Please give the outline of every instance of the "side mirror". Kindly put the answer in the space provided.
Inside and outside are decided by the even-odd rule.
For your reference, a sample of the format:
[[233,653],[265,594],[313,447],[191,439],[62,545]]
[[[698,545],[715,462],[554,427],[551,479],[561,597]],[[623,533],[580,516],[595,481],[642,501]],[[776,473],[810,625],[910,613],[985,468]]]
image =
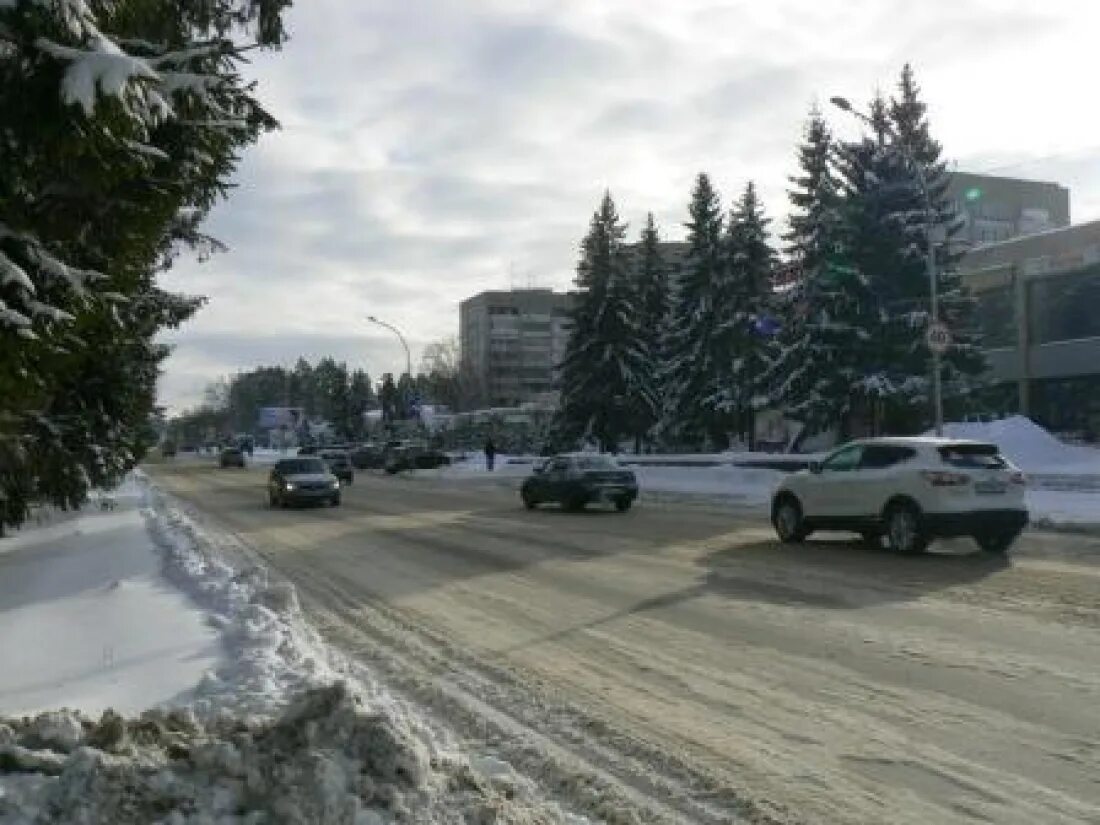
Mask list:
[[811,461],[808,466],[809,471],[813,474],[821,474],[823,469],[821,462],[817,461]]

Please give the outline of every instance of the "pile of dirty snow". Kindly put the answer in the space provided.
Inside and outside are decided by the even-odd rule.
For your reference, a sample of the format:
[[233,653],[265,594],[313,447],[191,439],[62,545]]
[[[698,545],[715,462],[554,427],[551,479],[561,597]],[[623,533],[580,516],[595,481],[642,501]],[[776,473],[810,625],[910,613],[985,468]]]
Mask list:
[[436,765],[427,747],[395,715],[372,711],[346,684],[340,682],[305,692],[274,720],[243,719],[225,715],[203,721],[187,710],[151,710],[129,720],[107,711],[97,722],[71,711],[44,713],[33,719],[0,721],[0,773],[17,777],[0,786],[0,822],[43,820],[52,822],[186,825],[190,823],[330,823],[334,825],[380,825],[387,822],[461,822],[533,825],[563,821],[513,799],[508,787],[497,787],[464,764]]
[[946,423],[944,427],[944,434],[949,437],[991,442],[997,444],[1005,456],[1027,473],[1075,474],[1100,474],[1100,450],[1091,447],[1067,444],[1059,440],[1049,432],[1024,416],[1013,416],[993,422]]

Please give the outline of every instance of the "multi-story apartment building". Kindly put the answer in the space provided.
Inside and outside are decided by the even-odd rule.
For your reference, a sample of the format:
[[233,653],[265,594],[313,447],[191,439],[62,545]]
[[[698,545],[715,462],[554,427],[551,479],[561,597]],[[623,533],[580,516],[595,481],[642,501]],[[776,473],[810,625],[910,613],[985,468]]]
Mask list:
[[460,341],[463,366],[484,390],[486,404],[490,406],[512,406],[529,402],[554,402],[558,388],[558,366],[563,358],[571,329],[569,314],[573,305],[573,293],[556,293],[548,289],[522,289],[505,291],[486,291],[460,303]]

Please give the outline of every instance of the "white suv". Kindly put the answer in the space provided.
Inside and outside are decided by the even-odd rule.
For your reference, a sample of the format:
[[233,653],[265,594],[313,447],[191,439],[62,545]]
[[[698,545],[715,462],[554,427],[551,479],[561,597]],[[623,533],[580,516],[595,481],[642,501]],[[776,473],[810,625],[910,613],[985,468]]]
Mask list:
[[782,542],[799,542],[816,529],[851,530],[876,543],[884,536],[890,548],[907,553],[923,552],[931,538],[971,535],[985,552],[1005,553],[1028,522],[1024,475],[1001,455],[995,444],[927,437],[861,439],[838,448],[823,461],[787,477],[778,488],[772,501],[772,521]]

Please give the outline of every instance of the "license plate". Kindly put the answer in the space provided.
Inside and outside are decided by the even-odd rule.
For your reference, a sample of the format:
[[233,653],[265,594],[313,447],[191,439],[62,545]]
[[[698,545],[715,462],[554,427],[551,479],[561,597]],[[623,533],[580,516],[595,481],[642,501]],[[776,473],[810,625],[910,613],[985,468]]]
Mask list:
[[988,479],[976,482],[974,488],[976,493],[981,494],[1004,494],[1007,490],[1007,484],[999,480]]

